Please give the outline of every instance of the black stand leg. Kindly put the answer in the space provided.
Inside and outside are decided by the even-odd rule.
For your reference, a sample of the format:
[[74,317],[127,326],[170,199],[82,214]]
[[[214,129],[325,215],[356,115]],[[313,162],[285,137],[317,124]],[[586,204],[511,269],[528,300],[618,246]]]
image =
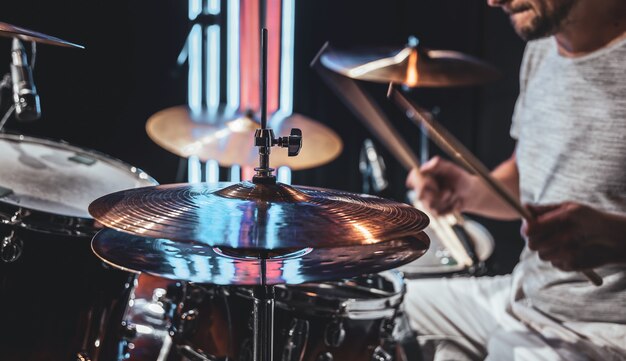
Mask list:
[[274,307],[274,286],[269,286],[258,286],[253,289],[254,305],[254,336],[253,338],[254,346],[253,361],[273,361],[273,341]]

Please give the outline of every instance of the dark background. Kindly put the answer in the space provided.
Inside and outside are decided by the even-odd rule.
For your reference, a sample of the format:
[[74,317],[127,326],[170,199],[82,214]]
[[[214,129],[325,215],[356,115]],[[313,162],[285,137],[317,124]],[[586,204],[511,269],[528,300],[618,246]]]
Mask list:
[[[185,41],[189,27],[186,0],[110,0],[106,1],[62,0],[3,1],[0,5],[0,21],[38,31],[84,45],[85,50],[63,48],[46,45],[39,45],[34,77],[41,99],[43,119],[31,124],[9,121],[6,130],[64,140],[74,144],[103,152],[143,169],[162,183],[175,182],[180,158],[156,146],[144,132],[145,121],[154,113],[165,108],[186,103],[186,69],[176,66],[176,59]],[[296,0],[296,28],[294,110],[330,126],[340,135],[344,143],[344,151],[338,159],[322,167],[294,173],[293,183],[361,192],[361,179],[358,169],[359,150],[368,132],[309,67],[310,61],[326,41],[339,46],[403,45],[409,35],[417,35],[422,46],[461,51],[486,60],[501,70],[503,75],[500,80],[487,86],[456,89],[422,89],[412,94],[423,105],[442,109],[438,119],[488,166],[493,167],[510,156],[515,144],[508,134],[511,116],[518,89],[518,72],[524,45],[511,28],[506,17],[500,10],[488,8],[483,0]],[[518,222],[498,222],[476,218],[490,230],[499,243],[490,262],[491,274],[508,272],[516,262],[521,246]],[[390,116],[394,123],[417,151],[419,131],[398,113],[384,98],[386,87],[382,85],[367,85],[367,89]],[[377,142],[388,166],[388,176],[391,186],[384,196],[404,201],[406,172]],[[0,37],[0,72],[9,72],[10,54],[10,39]],[[9,93],[4,93],[3,111],[8,105]],[[439,154],[438,148],[431,146],[432,154]]]

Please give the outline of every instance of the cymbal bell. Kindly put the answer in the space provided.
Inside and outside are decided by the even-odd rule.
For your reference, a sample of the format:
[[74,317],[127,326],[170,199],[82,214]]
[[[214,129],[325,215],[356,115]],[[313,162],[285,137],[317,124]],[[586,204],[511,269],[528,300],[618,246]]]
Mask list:
[[[367,273],[375,273],[398,267],[413,261],[425,253],[429,245],[429,239],[424,233],[384,242],[353,247],[349,246],[328,248],[303,248],[265,260],[239,255],[233,249],[214,247],[196,243],[180,243],[165,239],[146,238],[106,229],[97,233],[92,242],[92,249],[97,256],[110,265],[127,271],[147,273],[160,277],[184,281],[222,285],[257,285],[296,284],[354,277]],[[261,268],[265,261],[265,273]]]
[[84,46],[51,36],[38,32],[26,29],[2,22],[0,22],[0,36],[12,38],[17,38],[24,41],[34,42],[58,46],[84,49]]
[[255,250],[271,250],[349,246],[372,244],[414,236],[422,231],[430,222],[424,213],[409,205],[369,195],[360,195],[342,191],[302,186],[291,186],[280,183],[272,184],[256,184],[249,182],[236,183],[196,184],[182,183],[132,189],[112,193],[97,199],[89,205],[89,212],[99,223],[116,230],[144,237],[163,238],[182,243],[194,242],[208,246]]
[[[146,124],[146,131],[150,138],[161,147],[182,157],[197,156],[201,161],[214,160],[224,166],[238,165],[256,167],[259,161],[258,149],[254,145],[254,132],[261,127],[259,123],[249,116],[238,112],[227,112],[222,109],[213,116],[193,116],[186,106],[177,106],[157,112],[149,118]],[[313,168],[334,160],[342,151],[342,141],[333,130],[318,122],[299,114],[294,114],[284,118],[274,117],[268,121],[268,127],[273,129],[276,136],[288,135],[291,128],[300,128],[303,133],[303,147],[297,157],[288,157],[287,152],[277,149],[271,153],[271,167],[287,166],[294,170]]]
[[400,84],[410,87],[448,87],[478,85],[493,81],[499,77],[499,71],[487,63],[474,57],[459,52],[444,50],[430,50],[415,46],[407,46],[403,48],[384,48],[341,50],[328,48],[319,61],[327,68],[350,78],[360,80],[382,83],[391,83]]

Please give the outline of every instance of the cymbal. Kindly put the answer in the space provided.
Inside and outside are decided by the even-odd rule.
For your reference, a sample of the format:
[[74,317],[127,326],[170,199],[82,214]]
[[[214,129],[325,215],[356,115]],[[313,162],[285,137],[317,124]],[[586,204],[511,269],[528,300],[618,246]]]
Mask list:
[[2,22],[0,22],[0,36],[13,38],[17,38],[24,41],[35,42],[65,47],[71,47],[84,49],[84,46],[73,43],[51,36],[38,32],[26,29]]
[[330,48],[322,55],[320,60],[323,65],[331,70],[353,79],[383,83],[393,83],[405,85],[411,87],[448,87],[477,85],[493,81],[499,77],[499,71],[487,63],[474,57],[459,52],[444,50],[432,50],[408,46],[403,48],[379,48],[369,49],[339,50]]
[[[196,156],[203,161],[214,159],[224,166],[230,166],[236,164],[244,166],[258,166],[259,159],[258,150],[254,145],[254,133],[261,125],[250,117],[240,113],[220,111],[213,117],[203,116],[193,117],[186,106],[178,106],[159,111],[149,118],[146,125],[146,130],[150,138],[161,147],[182,157]],[[285,118],[274,117],[268,121],[268,127],[273,129],[276,136],[288,135],[291,128],[299,128],[303,131],[304,145],[297,157],[288,157],[287,152],[279,149],[274,150],[271,155],[271,167],[287,166],[294,170],[313,168],[329,162],[336,158],[342,151],[342,141],[332,129],[300,114],[294,114]]]
[[291,186],[280,183],[272,184],[255,184],[250,182],[213,184],[201,183],[191,184],[183,183],[131,189],[109,194],[91,202],[89,212],[97,221],[110,228],[145,237],[164,238],[184,243],[193,241],[203,245],[260,250],[273,250],[309,247],[333,247],[372,244],[416,235],[428,225],[428,217],[422,212],[408,205],[369,195],[359,195],[342,191],[300,186]]
[[166,239],[145,238],[104,228],[92,240],[92,248],[95,254],[107,263],[127,271],[148,273],[160,277],[184,281],[222,285],[258,285],[295,284],[353,277],[368,273],[375,273],[398,267],[413,261],[425,253],[429,244],[429,239],[424,233],[375,244],[362,245],[358,247],[304,248],[282,256],[265,260],[265,282],[263,282],[262,261],[255,258],[235,256],[231,250],[208,246],[194,242],[188,243],[180,243]]

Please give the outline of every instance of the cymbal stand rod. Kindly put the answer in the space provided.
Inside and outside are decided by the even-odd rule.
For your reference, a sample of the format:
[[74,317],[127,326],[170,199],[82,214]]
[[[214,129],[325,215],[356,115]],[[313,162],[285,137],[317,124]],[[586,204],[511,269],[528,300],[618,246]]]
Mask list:
[[267,65],[268,49],[267,45],[268,31],[265,27],[261,29],[261,77],[260,81],[261,99],[261,128],[256,130],[255,137],[255,146],[259,146],[259,167],[255,168],[256,174],[253,178],[254,183],[265,182],[275,183],[275,178],[272,174],[273,170],[269,164],[269,158],[274,139],[274,135],[272,130],[267,128]]
[[261,129],[267,129],[267,72],[268,50],[268,32],[267,28],[263,28],[261,35],[261,47],[262,51],[261,66],[261,106]]
[[272,174],[274,169],[270,168],[269,162],[269,158],[272,146],[278,146],[284,148],[288,148],[288,156],[294,156],[298,155],[302,146],[302,133],[300,129],[292,127],[290,135],[276,138],[271,128],[267,128],[267,71],[268,49],[267,41],[268,37],[268,32],[267,28],[263,28],[261,32],[261,46],[262,50],[261,73],[261,128],[255,131],[255,146],[259,147],[259,167],[255,168],[256,173],[252,179],[254,183],[272,184],[276,184],[276,177]]
[[261,271],[262,285],[254,287],[253,292],[254,303],[253,308],[254,321],[253,330],[253,361],[273,361],[273,346],[274,324],[274,313],[275,293],[274,286],[266,284],[266,268],[267,252],[263,252],[260,259],[261,267]]

